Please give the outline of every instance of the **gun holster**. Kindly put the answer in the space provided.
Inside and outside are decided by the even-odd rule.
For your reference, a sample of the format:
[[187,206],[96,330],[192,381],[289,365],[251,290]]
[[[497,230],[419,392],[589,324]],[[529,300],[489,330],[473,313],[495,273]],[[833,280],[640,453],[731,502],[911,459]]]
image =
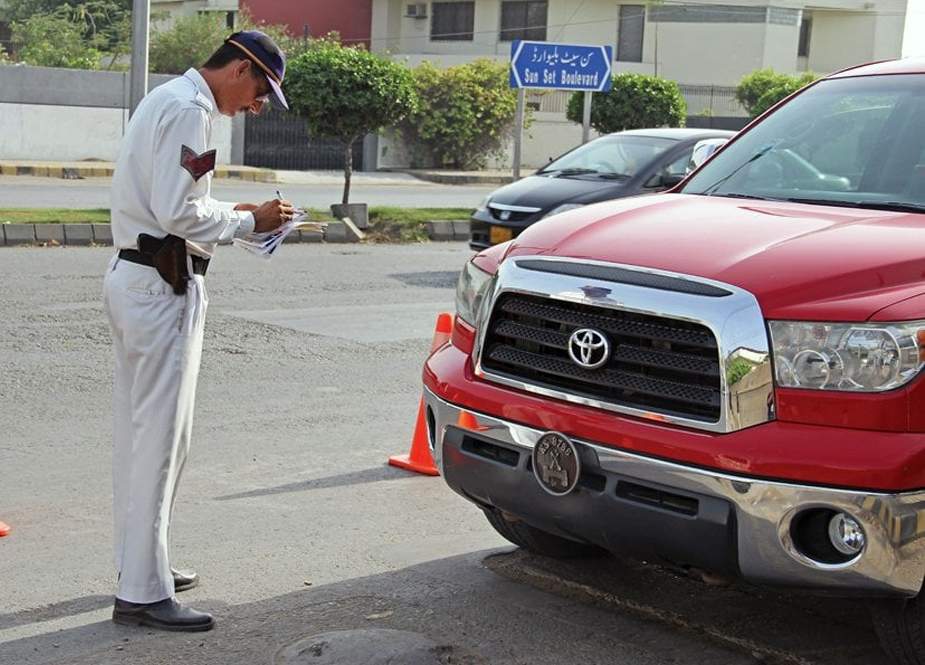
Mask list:
[[172,286],[175,295],[185,295],[190,277],[188,266],[186,243],[184,239],[173,235],[168,235],[162,239],[146,234],[138,234],[137,243],[139,252],[151,259],[151,264],[165,281]]

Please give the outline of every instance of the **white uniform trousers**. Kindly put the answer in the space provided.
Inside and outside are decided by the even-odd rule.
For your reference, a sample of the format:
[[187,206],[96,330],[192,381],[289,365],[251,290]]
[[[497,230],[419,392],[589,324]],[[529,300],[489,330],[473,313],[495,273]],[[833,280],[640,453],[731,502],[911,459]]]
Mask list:
[[115,566],[120,575],[117,598],[134,603],[153,603],[175,595],[169,556],[169,529],[178,483],[188,455],[208,298],[202,276],[194,275],[189,282],[186,296],[177,296],[154,268],[122,260],[115,256],[110,263],[104,281],[104,303],[111,326],[115,359],[113,404],[114,416],[113,485]]

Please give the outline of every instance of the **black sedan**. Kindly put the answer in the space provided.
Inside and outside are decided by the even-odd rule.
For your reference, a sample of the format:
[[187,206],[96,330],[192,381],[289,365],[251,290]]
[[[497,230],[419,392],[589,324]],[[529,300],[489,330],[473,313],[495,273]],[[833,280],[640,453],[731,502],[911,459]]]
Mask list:
[[698,154],[711,152],[719,144],[733,136],[734,132],[718,130],[666,128],[627,131],[603,136],[568,152],[532,175],[498,189],[483,201],[471,217],[470,248],[479,250],[518,236],[526,227],[546,217],[591,203],[664,190],[677,185],[686,175],[695,148],[699,143]]

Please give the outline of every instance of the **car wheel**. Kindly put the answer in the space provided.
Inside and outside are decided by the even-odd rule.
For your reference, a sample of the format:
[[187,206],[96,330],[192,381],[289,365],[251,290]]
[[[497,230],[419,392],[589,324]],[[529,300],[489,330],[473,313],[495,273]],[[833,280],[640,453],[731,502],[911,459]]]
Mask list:
[[564,538],[539,529],[519,520],[513,521],[506,518],[500,510],[485,507],[484,512],[489,522],[499,534],[512,543],[531,552],[545,556],[556,558],[572,558],[590,556],[601,552],[598,548],[592,545]]
[[897,665],[925,665],[925,600],[921,594],[915,598],[904,600],[889,600],[875,601],[871,603],[871,613],[875,629],[882,648]]

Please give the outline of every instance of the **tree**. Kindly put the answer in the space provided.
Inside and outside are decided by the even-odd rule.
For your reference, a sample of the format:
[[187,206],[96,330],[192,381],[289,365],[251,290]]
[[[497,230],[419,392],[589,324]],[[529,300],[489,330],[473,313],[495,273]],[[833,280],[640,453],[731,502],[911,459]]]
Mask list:
[[152,72],[168,74],[181,74],[191,67],[200,67],[220,47],[229,33],[222,16],[212,12],[206,12],[201,14],[179,17],[169,28],[160,28],[154,31],[151,38],[149,53],[149,68]]
[[417,112],[409,116],[402,126],[403,135],[413,144],[428,151],[438,164],[461,168],[480,168],[492,153],[499,153],[510,136],[515,118],[517,94],[509,85],[508,65],[482,59],[466,64],[441,70],[426,61],[414,70],[415,85],[420,102]]
[[814,72],[807,72],[794,76],[776,72],[772,69],[768,68],[754,71],[742,78],[736,90],[736,98],[745,108],[751,117],[756,117],[781,100],[818,78]]
[[[683,126],[686,118],[687,106],[677,82],[651,75],[623,73],[614,75],[612,91],[594,94],[591,111],[591,126],[601,133],[608,133],[634,129],[667,126],[677,127]],[[584,93],[576,92],[569,101],[566,118],[578,123],[583,122]]]
[[18,57],[24,63],[39,66],[84,69],[95,69],[99,67],[101,52],[84,40],[80,27],[59,11],[53,14],[37,14],[21,22],[14,23],[12,27],[13,42],[18,46]]
[[[223,15],[207,12],[201,14],[178,18],[170,26],[158,25],[152,35],[149,53],[149,67],[152,72],[170,74],[181,74],[190,68],[200,67],[222,44],[232,31],[227,28]],[[238,30],[258,29],[269,35],[290,59],[305,49],[304,40],[291,38],[287,32],[285,26],[262,23],[253,19],[246,9],[242,9],[238,17]]]
[[[32,60],[36,59],[36,53],[48,54],[58,46],[54,33],[48,33],[46,27],[55,20],[67,22],[67,47],[73,50],[72,33],[75,29],[79,33],[85,49],[92,49],[109,58],[108,68],[113,67],[118,56],[128,52],[131,30],[131,0],[4,0],[0,5],[0,20],[21,27],[21,37],[28,37],[30,41],[22,43],[22,48],[32,48]],[[78,63],[82,57],[62,59]],[[43,54],[39,60],[55,59]],[[61,22],[54,27],[62,27]]]
[[335,139],[343,145],[345,158],[343,204],[348,205],[352,172],[352,149],[355,143],[366,135],[398,122],[416,110],[417,102],[412,74],[408,68],[358,47],[345,47],[331,39],[314,40],[306,51],[289,62],[284,89],[292,111],[306,120],[309,135]]

